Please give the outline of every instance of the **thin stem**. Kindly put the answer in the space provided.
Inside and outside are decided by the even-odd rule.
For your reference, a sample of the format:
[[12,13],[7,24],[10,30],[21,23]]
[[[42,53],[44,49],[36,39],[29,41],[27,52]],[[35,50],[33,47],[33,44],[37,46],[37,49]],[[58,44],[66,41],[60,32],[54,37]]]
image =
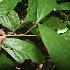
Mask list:
[[22,23],[18,26],[17,27],[13,32],[14,33],[22,24],[26,22],[25,20],[27,19],[25,18]]
[[36,27],[36,24],[30,28],[26,33],[25,31],[25,35],[29,32],[35,27]]
[[28,35],[22,34],[19,34],[15,35],[4,35],[7,37],[19,36],[40,36],[38,35]]
[[14,33],[24,22],[20,24],[13,32]]
[[21,25],[27,21],[28,20],[26,20],[29,15],[27,16],[25,17],[27,18],[24,18],[23,22],[18,26],[17,27],[13,32],[14,33]]

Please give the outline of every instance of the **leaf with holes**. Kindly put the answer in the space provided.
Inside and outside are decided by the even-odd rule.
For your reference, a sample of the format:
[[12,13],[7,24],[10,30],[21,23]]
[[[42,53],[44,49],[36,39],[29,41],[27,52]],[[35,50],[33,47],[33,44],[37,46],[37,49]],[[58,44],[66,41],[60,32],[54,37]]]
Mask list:
[[4,0],[0,2],[0,15],[3,15],[13,10],[14,8],[17,4],[17,3],[21,1],[22,0],[11,0],[13,1],[9,0]]
[[6,27],[12,31],[16,29],[16,28],[20,23],[20,21],[18,15],[15,11],[12,10],[10,13],[0,16],[0,24],[1,24]]
[[0,52],[0,70],[13,70],[13,62],[3,54]]
[[37,11],[37,23],[43,18],[47,15],[55,8],[56,4],[56,0],[45,0],[41,1],[43,0],[38,0]]
[[70,70],[70,43],[62,37],[57,34],[54,30],[48,27],[43,24],[39,24],[38,27],[39,25],[39,29],[42,40],[48,51],[48,52],[50,55],[52,59],[56,65],[58,67],[59,67],[60,70]]
[[70,10],[70,2],[67,2],[58,4],[57,5],[56,9],[61,10]]
[[8,52],[14,59],[20,63],[23,63],[25,59],[30,59],[34,61],[35,62],[39,63],[43,61],[44,59],[44,58],[40,51],[39,52],[39,48],[38,50],[37,47],[35,45],[28,42],[17,39],[13,38],[9,38],[5,39],[2,43],[2,48]]

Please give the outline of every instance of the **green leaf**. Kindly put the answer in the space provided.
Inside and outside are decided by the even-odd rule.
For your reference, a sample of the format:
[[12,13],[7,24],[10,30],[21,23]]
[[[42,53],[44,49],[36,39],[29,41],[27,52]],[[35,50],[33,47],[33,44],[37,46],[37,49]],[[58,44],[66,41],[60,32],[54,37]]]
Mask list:
[[3,54],[0,52],[0,70],[13,70],[13,62]]
[[67,2],[58,4],[57,5],[56,9],[61,10],[70,10],[70,2]]
[[23,23],[21,23],[18,29],[23,27],[29,23],[31,22],[35,22],[37,19],[37,12],[36,14],[37,8],[37,0],[28,0],[28,5],[26,18],[25,18]]
[[0,2],[2,1],[4,0],[0,0]]
[[60,19],[56,17],[53,16],[51,17],[45,22],[44,23],[45,25],[53,29],[62,29],[66,28],[66,24],[60,23]]
[[67,31],[67,32],[62,35],[66,40],[70,41],[70,30]]
[[9,0],[4,0],[0,2],[0,15],[3,15],[13,10],[14,8],[17,4],[17,3],[21,1],[22,0],[11,0],[13,1]]
[[56,0],[45,0],[41,1],[43,0],[38,0],[37,11],[37,23],[43,18],[47,15],[55,8],[56,4]]
[[54,30],[48,27],[43,24],[39,24],[38,27],[39,25],[39,29],[41,36],[43,42],[48,51],[48,52],[50,55],[52,59],[56,65],[58,67],[59,67],[60,70],[70,70],[70,43],[62,37],[57,34]]
[[36,16],[37,6],[37,0],[28,0],[28,6],[26,19],[25,21],[36,21],[37,20],[37,16],[36,18],[37,14]]
[[14,59],[20,63],[23,63],[25,59],[30,59],[34,61],[35,62],[39,63],[43,61],[44,59],[44,58],[41,53],[34,44],[32,44],[28,42],[17,39],[13,38],[9,38],[5,39],[2,43],[2,48],[8,52]]
[[11,30],[11,31],[15,30],[15,29],[20,23],[20,21],[18,15],[15,11],[12,10],[10,13],[0,16],[0,24],[1,24]]

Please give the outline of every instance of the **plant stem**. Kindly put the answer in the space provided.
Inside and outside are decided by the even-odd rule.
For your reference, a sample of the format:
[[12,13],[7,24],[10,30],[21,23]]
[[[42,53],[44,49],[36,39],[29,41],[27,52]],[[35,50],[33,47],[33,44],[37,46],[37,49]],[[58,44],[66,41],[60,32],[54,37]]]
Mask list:
[[35,27],[36,27],[36,24],[30,28],[26,33],[25,31],[25,35],[29,32]]
[[15,35],[4,35],[7,37],[12,36],[10,37],[17,36],[40,36],[38,35],[28,35],[22,34],[19,34]]
[[25,18],[22,23],[21,22],[19,26],[17,26],[17,28],[12,32],[14,33],[22,24],[26,22],[25,20],[27,19]]

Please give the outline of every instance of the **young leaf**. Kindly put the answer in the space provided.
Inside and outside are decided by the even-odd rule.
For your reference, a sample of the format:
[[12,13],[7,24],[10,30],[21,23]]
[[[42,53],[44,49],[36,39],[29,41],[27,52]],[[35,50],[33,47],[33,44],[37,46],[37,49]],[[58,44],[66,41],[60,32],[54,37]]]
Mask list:
[[17,13],[13,10],[9,13],[1,16],[0,17],[0,24],[1,24],[6,27],[12,31],[20,24],[20,21]]
[[47,15],[55,8],[56,4],[56,0],[38,0],[38,3],[37,8],[38,6],[37,11],[37,23],[43,18]]
[[43,24],[39,24],[38,27],[39,25],[39,29],[41,36],[43,42],[48,51],[48,52],[50,55],[52,59],[56,65],[58,67],[59,67],[60,70],[70,70],[70,43],[62,37],[57,34],[54,30],[48,27]]
[[0,70],[13,70],[13,62],[3,54],[0,52]]
[[67,2],[58,4],[57,5],[56,9],[61,10],[70,10],[70,2]]
[[0,2],[0,15],[3,15],[13,10],[14,8],[17,4],[17,3],[21,1],[22,0],[11,0],[13,1],[9,0],[4,0]]
[[23,63],[25,59],[30,59],[34,61],[35,62],[39,63],[43,61],[44,59],[43,55],[41,53],[37,48],[36,46],[28,42],[17,39],[13,38],[9,38],[5,39],[2,43],[2,48],[8,52],[14,59],[20,63]]

